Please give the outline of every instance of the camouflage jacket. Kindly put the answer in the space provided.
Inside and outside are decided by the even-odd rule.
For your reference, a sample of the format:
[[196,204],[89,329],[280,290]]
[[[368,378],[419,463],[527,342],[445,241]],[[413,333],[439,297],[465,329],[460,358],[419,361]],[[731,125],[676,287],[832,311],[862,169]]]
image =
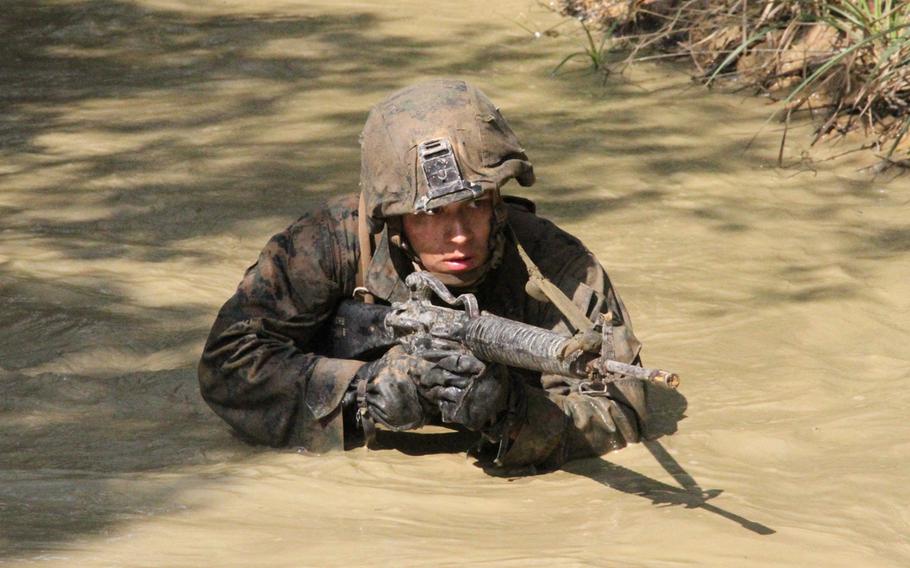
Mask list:
[[[301,446],[316,453],[343,448],[344,439],[341,400],[361,362],[323,357],[316,346],[340,300],[353,296],[359,258],[357,196],[335,198],[311,210],[268,242],[256,263],[249,268],[233,296],[222,307],[213,326],[198,369],[202,395],[215,412],[247,438],[274,446]],[[556,468],[568,459],[602,454],[637,440],[645,415],[644,393],[639,382],[618,383],[610,398],[594,398],[578,393],[576,380],[513,370],[521,375],[526,391],[517,429],[501,462],[505,467],[532,465]],[[533,213],[533,205],[508,202],[508,217],[516,236],[543,273],[591,317],[611,310],[613,315],[616,360],[636,362],[641,345],[633,334],[628,315],[601,265],[579,240]],[[535,300],[526,293],[527,271],[514,246],[508,243],[502,260],[473,291],[481,308],[497,315],[544,328],[569,333],[563,317],[553,305]],[[366,284],[380,301],[392,302],[408,298],[403,278],[411,269],[410,262],[389,245],[383,231],[366,277]]]

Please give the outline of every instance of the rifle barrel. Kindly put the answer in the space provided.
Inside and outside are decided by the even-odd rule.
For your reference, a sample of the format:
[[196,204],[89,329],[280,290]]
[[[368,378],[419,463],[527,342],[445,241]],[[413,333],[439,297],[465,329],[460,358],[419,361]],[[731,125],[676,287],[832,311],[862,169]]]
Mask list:
[[[574,352],[566,347],[573,339],[554,332],[496,316],[486,314],[466,321],[465,330],[465,344],[479,359],[545,373],[588,379],[588,371],[582,362],[590,360],[591,355],[576,351],[567,357],[563,354]],[[622,375],[650,382],[673,389],[677,388],[679,381],[678,375],[664,370],[640,367],[613,360],[596,360],[595,364],[602,374],[610,373]]]

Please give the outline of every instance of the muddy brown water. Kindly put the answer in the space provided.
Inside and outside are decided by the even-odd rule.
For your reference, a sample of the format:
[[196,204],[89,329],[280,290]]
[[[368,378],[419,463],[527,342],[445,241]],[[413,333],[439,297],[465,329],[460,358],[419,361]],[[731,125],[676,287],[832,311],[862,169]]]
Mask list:
[[[705,92],[672,68],[641,66],[601,88],[596,77],[575,71],[555,80],[547,73],[564,55],[580,48],[577,35],[532,37],[560,21],[531,2],[344,2],[144,0],[5,1],[0,54],[0,564],[14,566],[345,566],[352,565],[641,566],[910,566],[908,383],[910,379],[910,181],[868,178],[861,153],[822,163],[823,149],[806,159],[806,128],[791,132],[784,169],[775,168],[778,136],[772,124],[746,153],[742,150],[770,112],[762,100]],[[688,409],[676,435],[537,477],[497,478],[482,473],[444,433],[422,432],[403,440],[399,448],[315,457],[249,446],[231,436],[197,395],[194,366],[212,317],[270,234],[286,226],[308,202],[357,187],[357,135],[369,106],[394,88],[437,75],[474,81],[502,106],[535,162],[540,183],[522,194],[537,200],[542,213],[581,237],[603,261],[630,309],[647,361],[681,372]]]

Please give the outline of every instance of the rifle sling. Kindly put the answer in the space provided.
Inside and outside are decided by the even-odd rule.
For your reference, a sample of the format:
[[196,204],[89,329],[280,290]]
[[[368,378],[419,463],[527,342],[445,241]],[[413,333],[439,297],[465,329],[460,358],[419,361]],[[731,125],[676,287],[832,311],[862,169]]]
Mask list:
[[577,305],[572,302],[560,289],[544,276],[539,268],[530,257],[519,241],[514,231],[510,225],[506,225],[509,237],[515,245],[519,254],[527,269],[530,283],[538,288],[557,308],[574,328],[578,333],[585,334],[593,330],[594,325]]
[[359,198],[358,213],[358,238],[360,253],[360,257],[355,282],[354,297],[359,295],[364,303],[371,304],[375,301],[374,296],[365,285],[366,276],[372,259],[374,242],[368,228],[367,221],[365,198],[362,191]]

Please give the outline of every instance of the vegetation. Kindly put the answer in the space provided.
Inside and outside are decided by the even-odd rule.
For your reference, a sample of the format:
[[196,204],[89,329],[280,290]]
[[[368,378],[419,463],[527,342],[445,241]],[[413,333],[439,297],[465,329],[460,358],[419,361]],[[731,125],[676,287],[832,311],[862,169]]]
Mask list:
[[577,57],[587,58],[593,70],[601,75],[602,84],[605,84],[612,71],[609,63],[608,54],[615,50],[615,44],[612,40],[615,29],[615,23],[610,29],[602,31],[600,41],[596,41],[592,32],[583,19],[580,23],[585,35],[585,41],[582,51],[573,52],[564,57],[552,71],[555,76],[566,63]]
[[[910,166],[910,1],[900,0],[561,0],[560,11],[581,19],[590,45],[585,52],[572,53],[559,67],[575,56],[588,54],[594,68],[608,75],[604,49],[622,47],[626,55],[612,65],[621,67],[637,60],[686,57],[695,65],[697,77],[710,87],[723,81],[763,93],[784,103],[778,117],[788,125],[793,114],[808,114],[819,119],[813,143],[824,138],[843,134],[859,128],[865,131],[884,164]],[[595,40],[589,27],[597,26],[608,39]]]

